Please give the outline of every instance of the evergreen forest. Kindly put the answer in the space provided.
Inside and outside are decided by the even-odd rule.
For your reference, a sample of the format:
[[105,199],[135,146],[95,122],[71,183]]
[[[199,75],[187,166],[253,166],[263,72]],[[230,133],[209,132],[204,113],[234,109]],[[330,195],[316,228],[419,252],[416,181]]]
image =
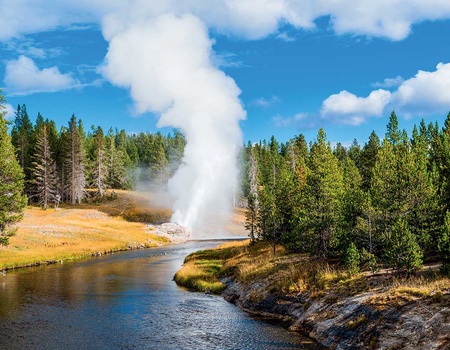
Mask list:
[[399,128],[397,115],[392,111],[387,125],[386,134],[381,137],[372,132],[367,142],[361,147],[356,140],[348,149],[339,144],[332,148],[323,129],[319,129],[316,140],[308,144],[302,134],[285,143],[279,143],[275,138],[254,144],[249,143],[243,150],[243,192],[247,200],[245,225],[252,241],[264,240],[272,243],[274,247],[282,245],[291,252],[307,253],[314,257],[336,259],[342,263],[349,273],[356,273],[362,269],[374,272],[383,266],[408,275],[422,268],[425,262],[442,262],[442,271],[448,275],[450,270],[450,113],[441,129],[437,123],[426,125],[423,120],[413,130],[411,135]]
[[178,131],[165,136],[160,133],[153,134],[149,133],[128,134],[123,130],[111,129],[104,131],[100,126],[93,126],[86,132],[82,120],[73,115],[67,125],[58,129],[54,121],[44,118],[39,113],[34,123],[29,118],[25,104],[17,107],[11,130],[11,140],[16,152],[17,159],[24,173],[25,194],[30,202],[38,203],[44,208],[59,202],[78,204],[88,195],[85,189],[92,189],[90,196],[103,197],[105,189],[132,189],[138,183],[147,183],[154,187],[163,185],[180,164],[184,149],[185,139]]

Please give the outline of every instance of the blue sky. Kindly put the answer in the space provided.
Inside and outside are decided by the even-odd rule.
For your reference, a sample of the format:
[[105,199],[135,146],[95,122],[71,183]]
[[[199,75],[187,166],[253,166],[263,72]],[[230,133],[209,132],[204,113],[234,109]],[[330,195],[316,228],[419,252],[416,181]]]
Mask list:
[[[177,16],[193,15],[213,44],[212,51],[199,42],[199,50],[205,49],[212,67],[232,78],[241,91],[239,98],[247,114],[246,120],[240,121],[244,141],[267,139],[272,135],[283,142],[302,132],[311,141],[320,127],[324,127],[330,141],[348,144],[355,138],[363,144],[373,129],[382,137],[391,111],[396,110],[402,128],[409,130],[422,119],[442,124],[450,108],[450,6],[447,1],[430,0],[424,7],[419,1],[380,1],[379,6],[372,4],[356,9],[351,1],[338,1],[329,9],[326,1],[318,1],[322,7],[311,10],[311,1],[243,0],[237,6],[233,0],[188,1],[181,7],[168,0],[149,2],[127,0],[127,15],[122,8],[110,8],[105,0],[93,1],[16,1],[0,0],[0,56],[0,84],[10,109],[24,103],[33,122],[38,112],[55,121],[59,127],[66,124],[73,113],[82,119],[87,130],[92,125],[111,126],[131,132],[159,130],[156,125],[160,115],[167,110],[166,95],[160,95],[158,82],[171,72],[169,68],[155,78],[147,71],[138,82],[139,73],[131,70],[139,60],[139,48],[132,57],[112,68],[112,60],[105,59],[113,40],[120,38],[125,26],[131,31],[136,22],[143,24],[167,13]],[[152,48],[145,35],[139,35],[139,46]],[[141,57],[145,64],[153,65],[151,50]],[[156,97],[150,102],[145,102],[146,81],[149,85],[148,94]],[[142,92],[130,93],[135,83]],[[128,75],[119,78],[123,66]],[[180,56],[180,64],[190,60]],[[15,22],[28,23],[23,28]]]

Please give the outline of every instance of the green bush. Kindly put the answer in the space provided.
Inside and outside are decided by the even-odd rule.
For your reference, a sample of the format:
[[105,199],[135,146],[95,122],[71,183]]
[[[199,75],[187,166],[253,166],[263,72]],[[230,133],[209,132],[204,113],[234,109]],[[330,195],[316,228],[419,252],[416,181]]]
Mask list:
[[351,243],[348,247],[346,251],[345,260],[345,267],[348,274],[353,276],[359,273],[360,258],[360,254],[355,244]]

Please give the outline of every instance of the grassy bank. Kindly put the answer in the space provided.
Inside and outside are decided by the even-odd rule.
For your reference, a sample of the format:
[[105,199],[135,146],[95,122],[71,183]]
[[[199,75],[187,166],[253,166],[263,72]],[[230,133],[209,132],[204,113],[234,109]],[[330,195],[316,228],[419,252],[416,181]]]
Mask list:
[[17,226],[17,234],[10,239],[10,244],[6,247],[0,247],[0,269],[7,269],[62,260],[77,259],[100,253],[155,246],[168,243],[165,238],[152,234],[145,223],[150,222],[156,223],[167,221],[170,216],[170,210],[156,207],[150,204],[152,200],[158,200],[150,196],[126,191],[110,191],[104,200],[93,199],[79,206],[63,206],[58,209],[51,208],[46,210],[30,206],[25,209],[24,218]]
[[[402,305],[411,300],[425,299],[430,302],[449,302],[443,296],[450,293],[450,279],[439,274],[435,266],[430,266],[416,276],[407,279],[396,275],[389,271],[384,271],[374,274],[364,272],[354,276],[349,276],[337,262],[312,259],[305,255],[293,254],[287,254],[280,246],[275,257],[271,246],[263,242],[250,246],[247,241],[219,246],[215,249],[196,252],[187,257],[183,266],[175,275],[175,281],[179,284],[194,290],[201,291],[209,290],[215,293],[221,293],[225,287],[218,279],[222,277],[232,276],[241,282],[251,284],[263,280],[266,286],[267,292],[296,296],[302,294],[313,300],[326,298],[331,304],[342,298],[369,292],[374,293],[369,302],[375,306],[381,308],[385,305]],[[255,302],[261,296],[254,295]]]

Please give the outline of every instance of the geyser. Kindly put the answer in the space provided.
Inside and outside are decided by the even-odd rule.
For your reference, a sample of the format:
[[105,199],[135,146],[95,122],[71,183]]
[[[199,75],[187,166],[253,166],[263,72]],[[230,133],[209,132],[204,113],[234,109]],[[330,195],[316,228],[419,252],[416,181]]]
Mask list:
[[187,139],[183,163],[169,183],[169,191],[174,200],[172,221],[187,227],[196,237],[202,225],[202,220],[217,218],[226,218],[230,212],[232,191],[237,179],[237,154],[242,141],[239,121],[245,118],[245,112],[242,107],[239,98],[240,91],[233,79],[227,76],[212,63],[214,54],[206,26],[196,17],[188,14],[180,16],[165,14],[149,20],[120,22],[120,17],[110,17],[105,20],[103,26],[104,36],[110,43],[103,70],[104,75],[111,81],[118,85],[130,88],[132,96],[140,112],[150,111],[160,113],[158,127],[171,126],[181,129]]

